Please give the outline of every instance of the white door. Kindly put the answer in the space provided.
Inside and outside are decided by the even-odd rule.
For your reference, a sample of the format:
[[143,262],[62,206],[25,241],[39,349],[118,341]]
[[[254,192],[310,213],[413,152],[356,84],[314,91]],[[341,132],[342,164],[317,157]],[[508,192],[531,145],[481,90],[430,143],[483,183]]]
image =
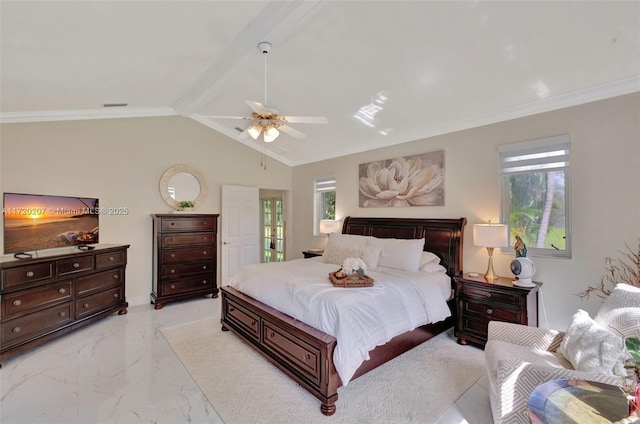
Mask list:
[[222,207],[221,222],[222,257],[221,270],[221,285],[226,285],[229,277],[234,275],[243,266],[259,262],[259,189],[256,187],[223,185],[221,200]]

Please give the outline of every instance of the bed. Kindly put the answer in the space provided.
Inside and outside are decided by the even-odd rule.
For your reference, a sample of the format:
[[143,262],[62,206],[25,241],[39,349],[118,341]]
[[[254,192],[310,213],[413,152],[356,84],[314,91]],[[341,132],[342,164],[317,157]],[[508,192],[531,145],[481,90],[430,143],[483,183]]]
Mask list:
[[[266,300],[257,295],[251,296],[235,287],[225,285],[221,290],[221,322],[223,330],[232,332],[321,401],[320,411],[325,415],[335,414],[339,387],[344,386],[336,365],[342,370],[342,364],[334,361],[334,354],[339,351],[337,337],[328,334],[307,323],[269,305],[271,299]],[[343,224],[342,234],[373,237],[377,239],[404,239],[415,244],[416,239],[424,239],[423,251],[435,254],[444,268],[446,281],[450,289],[450,295],[446,303],[448,317],[394,336],[387,342],[367,352],[367,359],[361,362],[355,371],[348,374],[348,382],[381,365],[453,326],[455,319],[455,297],[452,277],[462,275],[462,249],[465,218],[446,219],[346,217]],[[311,268],[326,269],[308,259],[299,259]]]

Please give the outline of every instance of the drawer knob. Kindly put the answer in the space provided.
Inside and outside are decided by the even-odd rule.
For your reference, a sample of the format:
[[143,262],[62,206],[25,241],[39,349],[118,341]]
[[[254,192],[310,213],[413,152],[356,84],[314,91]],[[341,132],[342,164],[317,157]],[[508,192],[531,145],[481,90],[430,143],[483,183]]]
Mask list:
[[207,250],[203,251],[203,255],[207,255],[207,251],[205,251]]
[[64,317],[66,316],[66,312],[64,311],[62,311],[58,313],[59,317],[63,318]]
[[170,272],[172,274],[176,273],[175,272],[175,269],[171,269]]
[[311,358],[309,354],[305,354],[304,359],[305,361],[309,361]]
[[22,300],[15,300],[13,303],[14,306],[20,306],[22,302],[20,301]]
[[205,270],[207,269],[207,266],[205,265],[203,265],[202,269]]
[[169,242],[173,242],[175,240],[173,238],[169,238],[168,240]]
[[118,298],[119,296],[119,294],[118,293],[114,293],[113,296],[114,298]]
[[203,236],[203,240],[206,241],[208,240],[208,237],[207,236]]
[[202,283],[202,284],[206,285],[207,284],[207,280],[203,280]]
[[108,259],[108,261],[112,262],[116,259],[112,256],[109,256]]
[[66,289],[65,288],[61,288],[57,291],[61,294],[62,294],[66,293]]
[[90,305],[88,303],[84,303],[83,306],[83,308],[88,309]]
[[275,333],[273,332],[271,332],[270,335],[271,338],[274,338],[275,337]]
[[491,292],[487,292],[486,295],[486,297],[492,297],[492,293]]
[[175,289],[176,285],[175,287],[175,284],[172,284],[170,287],[171,289]]
[[80,264],[76,262],[74,264],[73,262],[73,267],[75,268],[79,268],[80,266]]
[[113,274],[113,278],[116,280],[120,279],[119,278],[119,276],[116,272],[116,274]]
[[489,308],[488,310],[487,308],[487,313],[488,315],[492,315],[494,311],[493,309]]
[[17,333],[21,332],[21,327],[17,326],[19,327],[14,327],[12,330],[13,333]]
[[34,272],[32,271],[28,271],[27,273],[26,271],[26,276],[28,277],[32,277],[34,276]]
[[235,308],[231,307],[229,307],[229,311],[232,312],[236,311],[235,310]]
[[173,222],[171,222],[170,225],[173,226],[176,224]]
[[258,323],[254,320],[253,319],[251,325],[254,326]]
[[171,255],[172,258],[175,258],[175,254],[173,252]]

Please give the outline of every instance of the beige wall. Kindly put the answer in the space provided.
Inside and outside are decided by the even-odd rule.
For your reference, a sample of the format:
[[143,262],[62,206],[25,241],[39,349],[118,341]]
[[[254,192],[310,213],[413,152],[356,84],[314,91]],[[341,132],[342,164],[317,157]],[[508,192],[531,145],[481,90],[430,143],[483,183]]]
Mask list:
[[131,304],[148,303],[152,280],[152,230],[150,213],[169,213],[171,209],[160,197],[158,183],[163,172],[172,165],[187,164],[202,172],[208,186],[208,198],[196,211],[207,213],[221,213],[220,194],[222,184],[245,185],[286,190],[290,190],[291,168],[270,159],[266,173],[260,167],[260,153],[189,119],[181,117],[163,117],[54,122],[49,123],[3,124],[0,128],[0,187],[3,192],[13,192],[98,197],[102,208],[115,207],[127,207],[130,213],[125,216],[100,216],[100,242],[131,244],[127,274],[127,298]]
[[[336,212],[338,219],[347,216],[430,217],[467,217],[464,246],[464,270],[485,272],[487,263],[487,250],[472,245],[471,230],[473,223],[499,220],[498,145],[560,134],[569,134],[571,141],[571,197],[573,240],[573,259],[531,258],[537,266],[536,279],[544,283],[543,296],[549,327],[566,328],[573,313],[580,307],[594,314],[600,304],[597,299],[582,301],[576,294],[599,280],[604,271],[604,257],[610,256],[618,257],[618,250],[625,250],[625,243],[637,247],[640,227],[640,94],[633,94],[598,102],[412,142],[293,168],[293,179],[293,252],[299,255],[304,249],[324,246],[326,237],[314,237],[312,233],[313,201],[313,182],[318,176],[336,176]],[[359,208],[358,203],[358,164],[372,161],[433,151],[445,150],[445,207],[387,208]],[[494,258],[496,273],[510,277],[509,266],[512,254],[496,253]],[[540,308],[540,325],[546,326],[544,311]]]

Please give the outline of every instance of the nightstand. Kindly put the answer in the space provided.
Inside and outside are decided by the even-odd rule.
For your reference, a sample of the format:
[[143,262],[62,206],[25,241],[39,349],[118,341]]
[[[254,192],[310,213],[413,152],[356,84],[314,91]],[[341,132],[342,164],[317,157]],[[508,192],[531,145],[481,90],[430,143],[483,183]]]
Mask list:
[[458,339],[458,343],[464,345],[470,342],[484,346],[487,340],[488,328],[488,321],[495,320],[533,326],[538,326],[538,290],[542,283],[536,282],[538,286],[533,288],[521,288],[513,285],[514,278],[500,277],[492,282],[487,282],[482,275],[474,278],[465,273],[462,277],[455,277],[457,302],[457,320],[454,334]]
[[309,249],[302,252],[304,256],[304,258],[309,258],[313,257],[322,256],[324,252],[324,250],[320,249]]

